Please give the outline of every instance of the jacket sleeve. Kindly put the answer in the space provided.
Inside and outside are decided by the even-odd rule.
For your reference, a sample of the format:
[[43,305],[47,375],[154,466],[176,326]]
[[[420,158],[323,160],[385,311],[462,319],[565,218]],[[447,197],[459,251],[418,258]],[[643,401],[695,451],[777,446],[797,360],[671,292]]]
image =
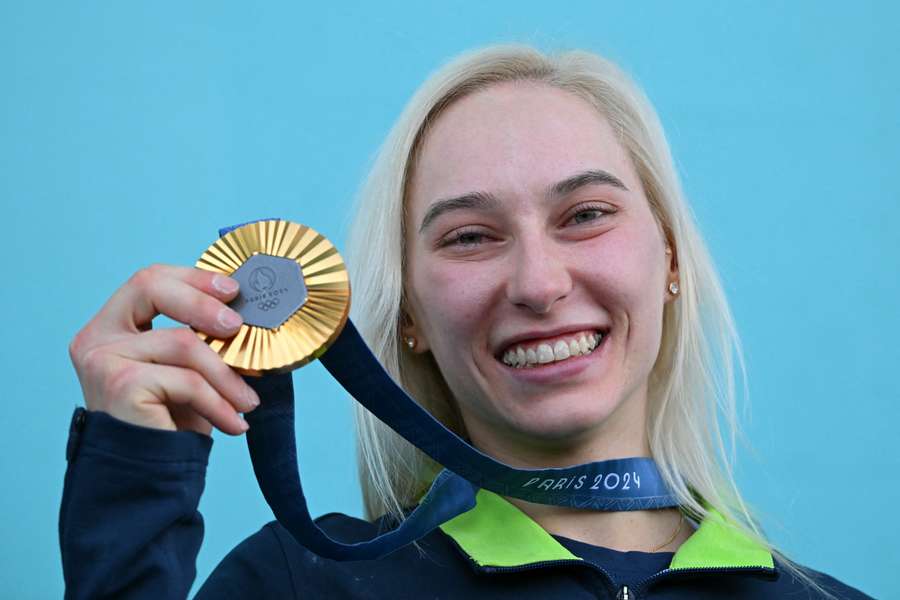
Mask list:
[[73,415],[66,452],[68,462],[60,511],[59,535],[67,599],[94,598],[186,598],[196,574],[196,558],[203,536],[203,520],[197,509],[204,486],[207,462],[213,438],[198,433],[163,431],[128,424],[107,414],[78,408]]

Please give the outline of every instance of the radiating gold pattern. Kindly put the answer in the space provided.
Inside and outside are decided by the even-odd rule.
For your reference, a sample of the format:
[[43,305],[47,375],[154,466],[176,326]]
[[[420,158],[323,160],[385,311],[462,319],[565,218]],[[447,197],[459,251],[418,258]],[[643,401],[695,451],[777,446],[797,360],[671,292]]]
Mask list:
[[293,370],[322,355],[337,337],[346,322],[350,305],[350,288],[348,275],[343,260],[330,242],[311,228],[290,221],[274,219],[245,224],[227,233],[211,245],[195,263],[195,267],[209,271],[230,275],[255,254],[262,253],[294,260],[301,268],[308,295],[306,301],[281,325],[275,329],[243,324],[233,338],[222,339],[197,331],[198,336],[222,357],[224,362],[242,374],[254,376]]

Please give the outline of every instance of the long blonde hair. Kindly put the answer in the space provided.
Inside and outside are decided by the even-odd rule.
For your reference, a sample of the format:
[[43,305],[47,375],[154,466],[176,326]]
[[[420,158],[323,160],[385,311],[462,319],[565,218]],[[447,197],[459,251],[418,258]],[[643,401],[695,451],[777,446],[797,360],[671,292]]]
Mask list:
[[[586,51],[571,51],[551,56],[524,45],[497,45],[466,53],[434,73],[412,97],[377,154],[368,177],[360,191],[348,249],[353,295],[353,321],[388,372],[424,407],[455,432],[463,434],[452,396],[432,356],[400,351],[404,298],[404,211],[407,188],[421,143],[431,124],[448,105],[470,93],[502,81],[535,81],[571,92],[593,105],[612,125],[637,170],[652,210],[677,257],[681,290],[678,300],[665,304],[661,347],[649,380],[647,433],[653,458],[683,509],[699,521],[708,514],[704,502],[725,516],[726,521],[766,547],[804,580],[810,580],[766,540],[737,488],[733,470],[739,428],[737,410],[737,373],[746,399],[746,378],[739,337],[715,267],[683,194],[663,128],[653,108],[639,87],[613,63]],[[425,486],[440,467],[357,404],[356,412],[359,472],[367,516],[371,519],[387,512],[399,517],[403,508],[415,505]]]

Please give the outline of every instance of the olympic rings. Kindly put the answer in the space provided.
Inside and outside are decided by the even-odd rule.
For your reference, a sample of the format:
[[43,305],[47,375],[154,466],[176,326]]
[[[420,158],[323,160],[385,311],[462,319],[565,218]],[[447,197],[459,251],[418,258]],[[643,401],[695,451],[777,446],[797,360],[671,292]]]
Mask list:
[[279,303],[279,298],[273,298],[268,300],[261,302],[257,304],[257,308],[263,311],[267,311],[272,309],[276,307]]

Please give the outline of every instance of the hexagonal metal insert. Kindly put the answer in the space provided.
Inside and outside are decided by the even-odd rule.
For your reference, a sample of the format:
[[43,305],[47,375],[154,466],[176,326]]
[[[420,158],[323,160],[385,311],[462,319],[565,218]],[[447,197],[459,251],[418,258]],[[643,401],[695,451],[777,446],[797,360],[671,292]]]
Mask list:
[[242,315],[245,324],[275,329],[285,322],[307,300],[307,291],[300,267],[294,260],[260,253],[252,256],[230,276],[240,283],[239,295],[227,305]]

